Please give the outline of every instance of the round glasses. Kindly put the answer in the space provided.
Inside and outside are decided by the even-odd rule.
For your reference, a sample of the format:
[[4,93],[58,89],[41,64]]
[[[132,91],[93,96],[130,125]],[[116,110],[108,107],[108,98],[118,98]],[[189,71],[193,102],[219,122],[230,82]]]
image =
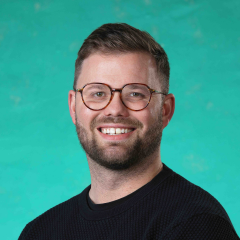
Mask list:
[[160,92],[150,88],[146,84],[136,83],[125,84],[122,88],[118,88],[112,89],[109,85],[102,83],[89,83],[84,86],[80,89],[74,90],[81,93],[83,104],[84,102],[85,106],[92,110],[97,111],[101,110],[105,108],[109,105],[113,98],[115,92],[120,92],[120,98],[124,106],[130,110],[134,111],[138,111],[142,110],[147,107],[150,102],[153,93],[167,95],[167,94]]

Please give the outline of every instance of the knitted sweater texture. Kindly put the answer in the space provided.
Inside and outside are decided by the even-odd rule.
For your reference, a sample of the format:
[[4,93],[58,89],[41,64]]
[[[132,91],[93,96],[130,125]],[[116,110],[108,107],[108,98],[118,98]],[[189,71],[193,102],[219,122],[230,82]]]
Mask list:
[[121,240],[174,240],[178,239],[189,240],[207,239],[220,240],[235,240],[239,239],[226,212],[217,200],[208,193],[199,187],[191,183],[173,171],[164,164],[163,170],[151,181],[133,193],[119,201],[107,208],[98,211],[91,209],[88,203],[88,195],[91,185],[86,188],[82,193],[54,207],[41,215],[26,225],[18,240]]

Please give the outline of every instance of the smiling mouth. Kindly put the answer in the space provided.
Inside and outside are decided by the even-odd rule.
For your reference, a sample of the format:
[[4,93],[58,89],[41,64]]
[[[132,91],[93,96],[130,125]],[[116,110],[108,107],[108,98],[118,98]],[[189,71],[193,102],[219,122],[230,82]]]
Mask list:
[[135,130],[134,128],[99,128],[98,130],[102,133],[108,135],[118,135],[125,134],[131,132]]

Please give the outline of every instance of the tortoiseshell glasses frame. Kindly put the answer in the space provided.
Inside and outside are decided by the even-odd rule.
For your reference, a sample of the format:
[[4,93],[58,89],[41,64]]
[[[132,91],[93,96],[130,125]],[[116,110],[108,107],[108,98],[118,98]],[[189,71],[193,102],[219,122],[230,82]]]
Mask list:
[[[139,83],[132,83],[126,84],[121,88],[111,88],[108,84],[97,82],[93,82],[85,85],[80,89],[74,89],[75,92],[80,92],[81,94],[82,100],[85,106],[90,109],[94,111],[99,111],[105,109],[111,102],[113,98],[114,94],[114,92],[118,92],[120,93],[120,97],[121,101],[126,108],[132,111],[140,111],[146,108],[149,104],[151,100],[152,96],[152,94],[160,94],[167,95],[166,93],[160,92],[151,88],[145,84]],[[99,84],[104,85],[108,87],[111,93],[111,96],[108,102],[105,107],[104,107],[100,109],[95,109],[91,108],[86,104],[84,99],[83,96],[83,91],[85,87],[93,84]],[[132,109],[127,106],[126,105],[122,99],[122,91],[124,88],[125,87],[131,85],[137,85],[135,84],[146,86],[148,89],[150,93],[148,101],[145,107],[142,108],[137,110],[133,109]]]

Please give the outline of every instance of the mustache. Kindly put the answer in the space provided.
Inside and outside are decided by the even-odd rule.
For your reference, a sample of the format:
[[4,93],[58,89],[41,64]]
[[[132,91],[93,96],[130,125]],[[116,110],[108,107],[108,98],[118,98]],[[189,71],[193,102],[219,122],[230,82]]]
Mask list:
[[90,127],[90,129],[93,131],[98,125],[103,124],[110,123],[119,124],[130,125],[135,128],[143,128],[143,124],[140,121],[132,119],[120,117],[103,117],[99,119],[96,119],[96,118],[91,122]]

